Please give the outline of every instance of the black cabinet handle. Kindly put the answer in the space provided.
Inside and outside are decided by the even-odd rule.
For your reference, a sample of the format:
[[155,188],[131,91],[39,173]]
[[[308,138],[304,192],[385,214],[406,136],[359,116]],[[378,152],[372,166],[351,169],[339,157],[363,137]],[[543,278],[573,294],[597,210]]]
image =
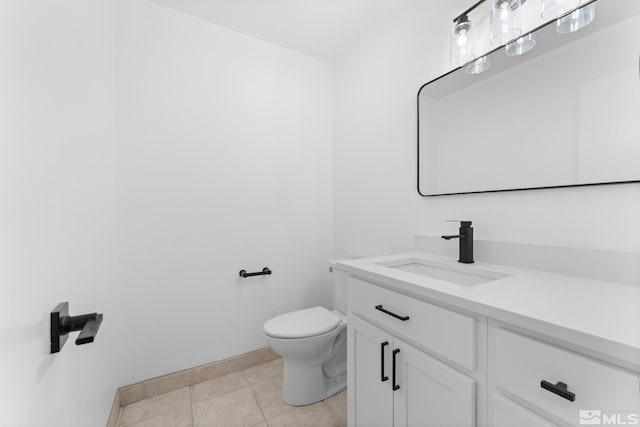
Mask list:
[[400,389],[400,387],[396,382],[396,357],[397,355],[400,351],[400,349],[394,349],[392,353],[392,387],[393,391]]
[[575,394],[568,391],[568,385],[562,382],[557,382],[555,385],[547,381],[542,380],[540,384],[541,387],[561,397],[570,401],[575,401]]
[[385,309],[384,309],[382,305],[377,305],[376,304],[375,309],[380,311],[386,314],[398,319],[402,321],[406,321],[410,319],[410,317],[408,316],[402,316],[389,311]]
[[380,347],[381,355],[380,354],[381,362],[381,382],[385,382],[389,379],[388,376],[384,375],[384,369],[385,365],[384,356],[384,350],[387,345],[389,345],[389,341],[386,341],[381,343]]

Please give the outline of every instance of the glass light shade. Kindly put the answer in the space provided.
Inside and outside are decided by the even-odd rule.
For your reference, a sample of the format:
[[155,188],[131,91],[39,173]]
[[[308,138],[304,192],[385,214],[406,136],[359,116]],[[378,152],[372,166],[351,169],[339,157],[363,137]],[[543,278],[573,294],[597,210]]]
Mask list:
[[580,0],[543,0],[542,5],[542,10],[541,17],[546,20],[551,20],[556,19],[577,8],[580,4]]
[[531,33],[527,35],[519,38],[513,42],[507,45],[505,49],[507,56],[517,56],[522,55],[534,48],[536,44],[536,40],[535,33]]
[[490,29],[490,39],[491,45],[502,45],[518,37],[521,33],[521,0],[491,0]]
[[475,55],[474,53],[473,24],[464,15],[459,21],[455,23],[451,36],[451,44],[450,57],[451,65],[458,67],[474,59]]
[[595,19],[595,3],[591,3],[557,20],[556,31],[559,33],[563,34],[577,31],[589,25]]
[[489,69],[491,65],[489,59],[485,56],[484,56],[467,65],[465,70],[467,74],[473,75],[481,73]]

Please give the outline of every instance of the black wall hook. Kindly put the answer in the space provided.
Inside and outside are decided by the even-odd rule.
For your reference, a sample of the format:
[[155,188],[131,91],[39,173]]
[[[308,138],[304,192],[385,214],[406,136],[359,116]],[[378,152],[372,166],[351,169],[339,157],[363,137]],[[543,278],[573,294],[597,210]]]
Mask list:
[[261,272],[247,273],[246,270],[240,270],[239,275],[244,278],[255,276],[266,275],[270,275],[273,273],[272,272],[268,267],[264,267],[262,271]]
[[100,326],[103,320],[103,314],[94,313],[75,316],[69,316],[69,302],[64,302],[57,305],[50,314],[50,322],[51,354],[59,352],[66,342],[69,332],[81,331],[76,340],[76,345],[87,344],[93,342]]

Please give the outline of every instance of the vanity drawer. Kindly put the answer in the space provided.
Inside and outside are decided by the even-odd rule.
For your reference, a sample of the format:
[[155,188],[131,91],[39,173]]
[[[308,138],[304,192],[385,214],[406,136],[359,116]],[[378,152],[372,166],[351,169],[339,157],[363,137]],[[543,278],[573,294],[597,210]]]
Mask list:
[[[358,279],[350,277],[348,286],[349,300],[349,310],[375,321],[395,333],[422,346],[470,371],[475,370],[476,322],[474,318],[452,311]],[[377,306],[392,313],[402,316],[409,316],[408,320],[404,321],[380,310]]]
[[[640,410],[640,380],[638,376],[543,342],[502,329],[495,329],[495,369],[496,385],[543,410],[573,425],[577,425],[579,420],[579,410]],[[543,380],[555,386],[559,381],[567,385],[567,391],[575,395],[573,402],[540,386]]]
[[491,426],[496,427],[555,427],[557,426],[531,412],[503,396],[496,394],[491,401],[493,408],[493,420]]

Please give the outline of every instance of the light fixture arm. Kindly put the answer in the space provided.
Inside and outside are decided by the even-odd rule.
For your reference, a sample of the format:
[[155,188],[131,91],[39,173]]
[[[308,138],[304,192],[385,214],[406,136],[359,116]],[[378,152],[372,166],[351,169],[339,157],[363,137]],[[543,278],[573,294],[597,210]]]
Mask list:
[[[479,6],[488,0],[480,0],[477,2],[469,8],[455,18],[454,18],[453,22],[457,24],[461,21],[461,19],[465,17]],[[525,4],[526,0],[521,0],[521,4]]]
[[480,0],[468,9],[456,17],[453,21],[456,24],[460,22],[461,18],[466,17],[466,16],[480,5],[486,1],[487,0]]

